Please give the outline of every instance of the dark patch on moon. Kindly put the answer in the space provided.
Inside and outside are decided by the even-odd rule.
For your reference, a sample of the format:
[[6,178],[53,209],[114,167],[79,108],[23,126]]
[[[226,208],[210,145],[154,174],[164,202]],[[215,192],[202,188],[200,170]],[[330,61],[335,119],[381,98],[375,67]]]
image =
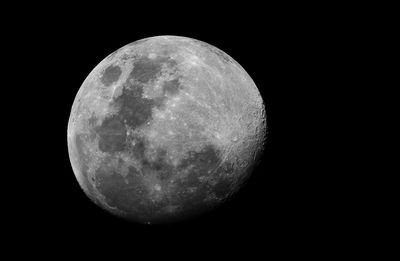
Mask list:
[[216,148],[212,145],[208,144],[199,152],[194,151],[190,151],[188,152],[189,156],[188,158],[182,161],[179,167],[182,168],[186,168],[192,165],[197,167],[193,169],[195,174],[198,175],[203,173],[205,174],[215,169],[221,161],[220,154]]
[[126,129],[124,125],[118,117],[113,116],[105,119],[100,127],[96,127],[95,130],[97,134],[100,137],[99,142],[99,149],[104,152],[110,153],[115,152],[122,151],[125,149],[126,139]]
[[127,176],[125,177],[118,173],[108,170],[98,169],[96,173],[97,189],[105,196],[107,204],[112,207],[116,207],[120,210],[126,213],[130,213],[135,211],[135,208],[139,207],[142,199],[145,192],[144,187],[141,182],[140,174],[132,167],[130,167]]
[[[178,187],[175,196],[172,200],[174,203],[179,204],[187,216],[194,216],[209,209],[212,204],[206,200],[209,195],[211,190],[209,184],[201,180],[201,177],[207,177],[211,175],[217,166],[221,163],[221,159],[219,151],[212,145],[208,145],[199,152],[193,151],[188,152],[189,157],[181,162],[176,171],[184,171],[187,169],[189,172],[186,178],[177,180]],[[193,191],[190,189],[196,189]]]
[[140,161],[144,159],[145,155],[146,143],[144,139],[136,136],[132,134],[129,134],[127,138],[127,151],[136,159]]
[[231,185],[232,187],[232,180],[229,178],[224,177],[220,177],[217,183],[212,188],[212,189],[215,193],[217,197],[222,198],[226,198],[232,190]]
[[94,113],[92,113],[87,122],[89,127],[95,127],[95,126],[97,122],[97,118],[95,117]]
[[[177,217],[166,211],[162,212],[168,205],[178,206],[178,218],[193,216],[209,210],[212,203],[208,202],[207,198],[213,190],[206,182],[201,181],[201,177],[210,176],[221,162],[220,153],[212,144],[208,145],[202,150],[198,152],[194,151],[189,151],[189,157],[181,162],[178,167],[176,167],[168,163],[166,157],[166,151],[162,149],[157,150],[157,156],[154,161],[146,158],[144,153],[145,147],[145,143],[136,137],[137,141],[134,146],[128,149],[136,151],[136,157],[142,164],[142,169],[138,170],[130,166],[128,176],[124,177],[119,173],[118,168],[112,169],[105,167],[99,168],[96,174],[96,179],[99,191],[104,195],[108,203],[111,207],[115,207],[124,212],[128,215],[128,219],[139,221],[160,221],[167,218],[172,219]],[[158,179],[165,184],[175,175],[179,175],[183,171],[188,171],[188,176],[175,180],[176,186],[168,196],[156,201],[151,200],[147,188],[143,183],[143,176],[156,174]],[[222,187],[225,183],[220,184],[215,193],[222,194],[227,193]],[[106,166],[108,162],[101,163]]]
[[[177,183],[177,190],[175,191],[175,195],[171,200],[172,204],[179,206],[180,214],[181,218],[187,218],[192,217],[211,210],[211,206],[210,202],[206,202],[210,192],[208,185],[205,183],[199,183],[195,186],[188,186],[188,184],[179,180]],[[194,191],[189,190],[194,187]]]
[[178,64],[175,60],[171,59],[167,56],[160,56],[153,59],[146,57],[141,57],[136,60],[133,65],[134,66],[129,76],[129,78],[133,79],[143,84],[155,79],[162,69],[163,65],[172,68]]
[[131,71],[130,78],[134,79],[139,82],[142,83],[146,83],[152,79],[154,79],[159,72],[161,71],[162,65],[161,63],[145,57],[142,57],[142,58],[135,62],[133,70]]
[[130,127],[134,130],[135,129],[150,120],[152,115],[152,108],[158,105],[153,100],[144,98],[142,97],[143,93],[143,87],[139,85],[130,85],[123,88],[122,94],[115,99],[114,103],[120,108],[118,113],[118,117]]
[[[118,108],[118,113],[105,119],[100,126],[95,127],[95,131],[99,136],[99,150],[110,153],[124,150],[126,142],[126,128],[127,126],[134,130],[152,120],[152,109],[155,107],[161,107],[167,97],[163,96],[152,99],[143,98],[143,93],[144,83],[154,79],[161,72],[162,65],[166,63],[170,66],[177,62],[165,57],[161,57],[154,60],[144,57],[137,60],[130,74],[123,86],[122,93],[110,103],[113,107]],[[179,81],[171,81],[166,90],[171,93],[177,93],[179,89]],[[95,123],[95,118],[90,120]]]
[[120,67],[119,66],[109,65],[104,71],[100,79],[103,84],[107,87],[118,80],[122,73],[122,71]]
[[170,95],[174,95],[178,94],[182,87],[180,84],[179,79],[175,79],[168,81],[164,82],[163,87],[162,85],[164,96],[165,94]]
[[157,176],[160,181],[164,181],[168,180],[176,173],[175,170],[174,166],[170,165],[167,161],[166,156],[166,150],[164,149],[159,149],[156,151],[156,155],[155,160],[151,160],[151,161],[143,157],[142,160],[143,172],[145,176],[148,173],[156,173]]
[[126,85],[123,89],[122,94],[113,100],[111,104],[119,109],[118,113],[107,118],[103,122],[100,126],[95,128],[96,133],[99,135],[99,148],[101,151],[110,153],[118,151],[122,151],[125,150],[127,126],[129,126],[133,130],[151,120],[152,112],[152,108],[157,105],[152,100],[143,98],[142,99],[143,87],[139,85]]

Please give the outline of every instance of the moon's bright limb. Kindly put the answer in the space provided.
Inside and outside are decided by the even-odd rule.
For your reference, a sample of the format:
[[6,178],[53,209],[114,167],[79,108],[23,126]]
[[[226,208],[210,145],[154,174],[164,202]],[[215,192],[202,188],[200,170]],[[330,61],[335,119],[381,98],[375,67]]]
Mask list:
[[160,36],[141,40],[125,46],[108,56],[96,66],[83,83],[74,101],[68,126],[68,144],[71,162],[79,184],[91,199],[106,210],[129,219],[142,222],[174,220],[209,209],[230,197],[250,174],[251,170],[262,151],[266,132],[266,121],[263,101],[255,84],[242,67],[224,52],[206,43],[189,38],[173,36]]

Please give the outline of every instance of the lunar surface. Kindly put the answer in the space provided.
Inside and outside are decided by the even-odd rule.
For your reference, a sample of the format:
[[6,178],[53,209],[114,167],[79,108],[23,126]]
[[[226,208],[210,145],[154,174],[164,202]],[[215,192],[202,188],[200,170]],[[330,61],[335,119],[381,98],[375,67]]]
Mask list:
[[130,221],[144,223],[165,223],[183,220],[211,210],[228,200],[239,190],[250,175],[263,151],[267,125],[263,101],[255,84],[242,67],[224,52],[204,42],[189,38],[173,36],[159,36],[140,40],[127,45],[112,53],[98,64],[84,81],[75,98],[68,123],[68,144],[69,154],[74,173],[82,189],[91,200],[106,211]]

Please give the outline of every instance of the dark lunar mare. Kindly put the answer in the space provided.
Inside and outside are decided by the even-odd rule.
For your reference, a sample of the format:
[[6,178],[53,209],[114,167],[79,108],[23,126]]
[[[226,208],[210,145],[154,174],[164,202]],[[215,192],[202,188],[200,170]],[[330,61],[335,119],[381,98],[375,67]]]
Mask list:
[[[181,219],[195,216],[212,208],[218,202],[206,202],[207,197],[213,192],[218,196],[220,191],[227,193],[230,187],[224,188],[225,183],[218,183],[217,187],[211,186],[205,182],[201,182],[201,177],[205,177],[217,174],[215,171],[221,164],[221,160],[220,153],[213,145],[209,145],[199,152],[190,151],[188,158],[184,160],[176,167],[168,163],[165,158],[165,150],[161,149],[157,151],[157,155],[156,160],[152,161],[146,159],[142,153],[142,149],[140,147],[137,152],[142,159],[143,168],[139,171],[132,167],[129,168],[129,173],[125,178],[116,170],[112,170],[105,168],[100,168],[96,173],[98,188],[105,197],[108,204],[112,207],[116,207],[125,213],[127,220],[143,222],[149,221],[159,223],[177,221]],[[150,172],[155,173],[160,181],[165,185],[174,175],[178,175],[184,171],[189,171],[185,178],[177,179],[175,189],[163,199],[159,201],[152,201],[148,194],[149,192],[143,181],[142,177]],[[169,213],[161,210],[168,206],[178,206],[177,212]],[[194,193],[189,190],[195,189]]]
[[109,65],[104,71],[100,79],[103,84],[107,87],[118,80],[122,73],[122,71],[120,67],[119,66]]
[[172,79],[174,80],[167,81],[163,84],[162,88],[163,90],[163,94],[171,95],[175,95],[175,94],[179,93],[179,92],[182,88],[182,87],[179,82],[179,79]]
[[116,207],[125,213],[129,216],[138,216],[139,213],[144,213],[146,209],[142,202],[142,200],[145,196],[146,191],[143,185],[140,173],[134,167],[129,167],[129,173],[125,177],[113,170],[100,168],[96,172],[97,188],[105,197],[107,204],[112,207]]
[[146,57],[142,57],[135,62],[133,70],[131,72],[129,77],[141,83],[146,83],[156,78],[157,74],[159,74],[161,71],[163,64],[164,64],[169,67],[172,68],[177,65],[176,61],[165,56],[160,56],[153,59],[151,59]]
[[[166,150],[161,148],[157,150],[156,160],[150,160],[145,157],[146,141],[142,138],[131,134],[127,135],[127,128],[134,130],[150,121],[152,117],[152,108],[157,107],[162,107],[167,96],[176,95],[182,87],[177,78],[163,84],[163,96],[155,99],[147,99],[142,97],[145,84],[155,79],[161,71],[163,63],[173,67],[175,62],[167,57],[160,57],[154,60],[143,57],[134,62],[134,66],[128,78],[123,86],[122,93],[111,102],[112,106],[118,109],[117,113],[104,119],[100,126],[95,126],[96,119],[92,117],[89,121],[95,134],[99,137],[99,149],[113,158],[115,153],[123,151],[128,153],[137,160],[141,162],[142,169],[138,170],[131,166],[126,177],[122,176],[118,168],[113,169],[107,166],[108,160],[104,161],[96,172],[96,187],[105,197],[107,204],[124,212],[129,220],[140,221],[167,222],[172,219],[191,217],[208,210],[218,202],[206,201],[212,192],[218,197],[224,197],[229,193],[231,185],[228,179],[219,178],[227,171],[232,171],[222,161],[221,152],[212,144],[208,144],[200,151],[189,151],[188,156],[176,167],[168,163],[166,159]],[[175,189],[161,200],[155,201],[150,198],[148,188],[143,182],[143,176],[155,172],[164,189],[173,176],[186,173],[183,178],[177,179]],[[217,184],[213,186],[201,180],[208,177],[217,179]],[[168,206],[178,206],[177,212],[168,213],[162,210]]]
[[120,118],[121,117],[113,116],[115,117],[106,118],[103,122],[101,126],[95,128],[96,133],[100,136],[99,143],[99,149],[104,152],[112,152],[123,151],[125,148],[126,134],[126,130],[124,125]]
[[[233,165],[222,162],[220,152],[212,144],[205,146],[200,152],[192,151],[188,151],[188,157],[185,159],[176,167],[166,162],[165,156],[166,152],[162,149],[158,149],[156,160],[152,161],[146,159],[144,153],[145,143],[142,141],[136,143],[138,147],[134,146],[130,149],[137,153],[138,157],[142,159],[143,169],[138,170],[131,166],[126,177],[122,176],[118,168],[114,169],[109,167],[108,162],[114,157],[110,155],[96,172],[95,179],[97,189],[105,196],[106,201],[109,206],[124,212],[127,219],[132,221],[143,222],[149,221],[157,223],[161,223],[175,221],[192,217],[212,209],[219,202],[207,202],[206,199],[213,191],[217,197],[224,198],[231,190],[231,180],[227,178],[223,178],[226,174],[234,172]],[[143,175],[146,175],[150,171],[157,173],[158,179],[162,182],[166,183],[171,177],[184,171],[188,171],[187,177],[176,180],[176,188],[168,197],[158,202],[152,202],[148,196],[148,189],[143,183]],[[75,137],[80,160],[81,170],[90,192],[92,193],[93,189],[89,184],[87,174],[88,158],[83,154],[84,140],[90,138],[79,136]],[[201,181],[201,177],[214,177],[220,180],[213,186]],[[170,205],[175,206],[179,206],[176,213],[172,213],[162,212],[162,209]],[[189,191],[194,188],[194,192]]]
[[[201,181],[201,177],[210,177],[221,162],[220,152],[211,144],[204,147],[200,152],[192,151],[188,151],[188,158],[182,161],[177,168],[179,172],[189,168],[189,173],[185,179],[178,180],[178,190],[175,197],[172,201],[178,204],[183,205],[183,209],[186,214],[190,216],[205,211],[208,207],[204,201],[211,192],[210,186],[206,183]],[[197,190],[193,193],[189,193],[188,188],[194,188]]]
[[[152,120],[152,109],[155,107],[161,107],[167,97],[159,97],[155,99],[149,99],[143,98],[143,92],[144,84],[151,80],[155,79],[162,69],[162,65],[166,63],[170,66],[176,65],[176,62],[165,57],[160,57],[159,59],[153,60],[144,57],[137,60],[132,70],[122,89],[122,94],[112,101],[110,105],[119,109],[118,113],[107,118],[102,122],[101,126],[96,126],[94,129],[99,136],[99,149],[104,152],[111,153],[125,150],[127,142],[127,126],[133,130]],[[174,84],[180,84],[178,82]]]
[[232,179],[232,175],[235,171],[234,164],[229,161],[223,161],[215,170],[213,175],[217,177],[218,181],[213,187],[213,191],[216,195],[218,198],[225,199],[231,194],[234,187],[234,185]]

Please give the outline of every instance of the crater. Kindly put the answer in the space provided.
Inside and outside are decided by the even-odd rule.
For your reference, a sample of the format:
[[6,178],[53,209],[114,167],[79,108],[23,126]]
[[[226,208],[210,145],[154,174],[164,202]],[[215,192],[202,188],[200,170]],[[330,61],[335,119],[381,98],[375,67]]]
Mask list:
[[118,80],[122,73],[122,71],[120,67],[119,66],[109,65],[104,71],[100,79],[103,84],[107,87]]

